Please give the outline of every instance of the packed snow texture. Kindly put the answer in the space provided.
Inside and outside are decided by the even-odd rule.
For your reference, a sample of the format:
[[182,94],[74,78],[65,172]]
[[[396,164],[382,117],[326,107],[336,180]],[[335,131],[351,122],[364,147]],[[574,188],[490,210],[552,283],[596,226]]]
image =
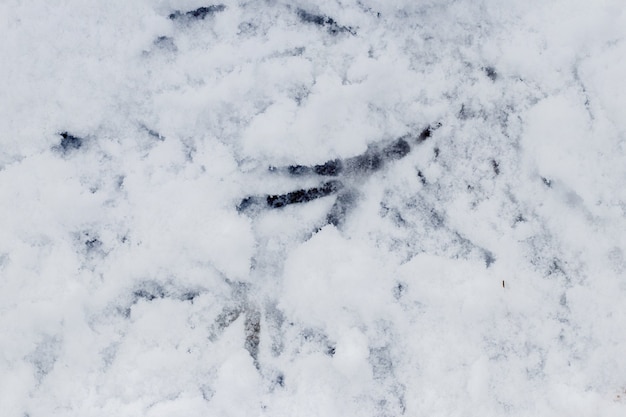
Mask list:
[[[0,132],[0,414],[5,417],[103,416],[625,416],[626,403],[626,6],[622,0],[411,0],[227,1],[211,4],[193,0],[28,1],[4,0],[0,5]],[[394,143],[406,137],[411,151],[373,166],[324,177],[312,171],[328,161],[356,161]],[[300,190],[306,198],[273,209],[269,201]],[[246,197],[258,202],[252,211],[241,208]],[[315,188],[332,179],[335,188]],[[294,176],[296,166],[309,171]]]

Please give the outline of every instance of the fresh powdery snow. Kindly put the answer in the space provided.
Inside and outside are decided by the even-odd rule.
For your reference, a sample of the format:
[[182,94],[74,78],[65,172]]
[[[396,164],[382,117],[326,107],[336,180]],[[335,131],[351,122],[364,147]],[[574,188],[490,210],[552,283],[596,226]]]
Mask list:
[[626,417],[626,3],[622,0],[268,0],[204,3],[199,0],[1,1],[0,8],[0,417],[341,416]]

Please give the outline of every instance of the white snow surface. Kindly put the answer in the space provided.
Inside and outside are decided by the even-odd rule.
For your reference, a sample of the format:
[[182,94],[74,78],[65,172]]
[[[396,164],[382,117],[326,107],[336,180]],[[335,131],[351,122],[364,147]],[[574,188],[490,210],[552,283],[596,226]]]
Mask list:
[[[296,0],[227,0],[202,19],[184,13],[209,5],[198,0],[67,0],[41,1],[5,0],[0,3],[0,413],[4,417],[105,416],[625,416],[626,408],[626,4],[623,0]],[[376,171],[346,178],[357,201],[339,226],[325,222],[337,195],[281,208],[239,212],[238,204],[249,195],[274,195],[314,187],[327,179],[314,176],[294,177],[267,167],[322,164],[329,160],[350,158],[436,124],[429,139],[413,145],[410,153]],[[305,20],[303,12],[322,17],[321,24]],[[81,142],[62,142],[64,131]]]

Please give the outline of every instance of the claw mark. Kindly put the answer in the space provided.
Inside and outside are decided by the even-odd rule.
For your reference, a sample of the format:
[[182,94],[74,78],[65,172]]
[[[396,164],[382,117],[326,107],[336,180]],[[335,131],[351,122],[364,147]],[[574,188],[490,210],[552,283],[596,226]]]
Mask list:
[[[426,140],[431,137],[433,132],[442,126],[441,123],[436,123],[436,124],[429,126],[423,130],[420,134],[417,139],[418,144]],[[438,148],[435,148],[436,152],[438,152]]]
[[402,415],[406,412],[405,387],[396,381],[395,372],[395,365],[392,358],[389,346],[387,346],[370,349],[369,361],[371,366],[374,379],[384,388],[384,393],[379,402],[380,407],[387,410],[391,408],[396,411],[395,415]]
[[298,9],[297,14],[301,21],[305,23],[315,24],[315,25],[323,27],[327,27],[328,32],[332,35],[336,35],[343,32],[347,32],[353,35],[356,35],[356,31],[352,27],[346,26],[339,26],[335,20],[327,16],[314,14],[306,11],[302,9]]
[[544,177],[541,177],[543,183],[549,188],[553,187],[552,186],[552,180]]
[[209,338],[212,342],[213,341],[217,340],[218,333],[220,333],[238,319],[241,313],[241,307],[235,307],[235,308],[226,306],[222,311],[215,320],[215,329],[213,329]]
[[356,194],[351,190],[347,190],[346,192],[340,193],[330,211],[327,216],[327,223],[338,227],[342,225],[348,212],[352,209],[356,202]]
[[256,367],[259,368],[258,355],[260,342],[261,320],[261,314],[259,309],[246,306],[244,301],[242,304],[234,307],[225,307],[220,315],[216,318],[214,327],[209,338],[211,341],[215,341],[222,332],[239,318],[243,313],[245,317],[244,326],[245,341],[243,345],[253,359]]
[[260,340],[261,322],[261,315],[259,309],[247,309],[245,313],[245,320],[244,324],[245,340],[244,346],[254,361],[256,367],[259,369],[258,356]]
[[271,208],[279,208],[287,205],[299,203],[304,203],[333,194],[343,187],[343,184],[339,181],[330,181],[323,184],[319,187],[303,190],[299,190],[285,194],[279,195],[271,195],[266,197],[267,205]]
[[84,139],[80,137],[72,135],[66,131],[59,133],[62,139],[59,145],[54,148],[59,150],[65,154],[67,154],[72,151],[80,149],[83,145]]
[[398,282],[396,286],[393,289],[393,295],[396,300],[400,300],[406,292],[407,288],[406,289],[406,284],[401,282]]
[[195,299],[203,293],[203,289],[185,289],[169,285],[165,286],[158,282],[154,281],[145,281],[138,284],[132,292],[126,305],[118,307],[118,311],[126,318],[130,317],[133,306],[142,300],[145,302],[151,302],[168,298],[185,302],[189,302],[193,304]]
[[231,281],[226,278],[226,282],[231,286],[233,293],[233,297],[236,301],[235,305],[226,306],[216,318],[214,323],[209,333],[209,340],[215,342],[224,331],[227,328],[243,315],[244,317],[244,348],[248,351],[254,362],[255,367],[260,370],[260,365],[258,358],[260,342],[261,322],[262,315],[260,309],[253,303],[248,300],[248,286],[245,284]]
[[417,175],[420,179],[421,184],[422,182],[422,185],[426,185],[427,182],[423,173],[421,170],[419,170],[417,171]]
[[244,337],[245,335],[244,347],[249,353],[253,360],[256,368],[260,370],[260,365],[258,361],[258,357],[260,341],[261,323],[261,313],[259,309],[243,305],[238,305],[234,307],[225,307],[220,315],[216,319],[208,340],[216,341],[221,333],[238,319],[243,313],[245,318],[244,323]]
[[383,154],[385,158],[393,160],[400,159],[407,155],[411,149],[409,144],[402,138],[400,138],[387,147],[383,148]]
[[302,329],[300,333],[301,343],[313,346],[315,350],[324,352],[328,356],[333,357],[336,353],[336,343],[330,340],[328,336],[322,331],[318,329],[310,328]]
[[500,167],[498,162],[497,161],[492,159],[491,161],[491,165],[493,170],[496,176],[500,174]]
[[490,251],[484,250],[484,255],[486,267],[489,268],[496,260],[495,256]]
[[485,73],[490,80],[494,81],[496,80],[498,76],[496,71],[494,67],[489,66],[484,68]]
[[133,294],[134,301],[136,302],[141,299],[148,301],[152,301],[156,299],[160,299],[165,298],[166,294],[165,290],[160,284],[153,282],[145,282],[143,286],[134,291]]
[[143,124],[141,124],[140,127],[148,133],[148,135],[160,141],[164,141],[166,138],[157,131],[154,130]]
[[206,16],[211,15],[224,11],[226,9],[226,5],[221,4],[202,7],[191,11],[186,12],[176,11],[169,15],[169,18],[172,20],[182,19],[182,18],[203,20]]
[[166,36],[160,36],[152,43],[160,49],[165,50],[172,52],[176,52],[177,48],[173,38]]
[[[290,166],[286,168],[287,173],[293,176],[297,176],[315,174],[323,176],[336,176],[340,174],[343,169],[343,165],[340,159],[334,159],[336,160],[329,161],[322,165],[316,165],[312,167],[305,166],[299,165]],[[280,170],[280,168],[270,167],[270,171],[275,171]]]
[[59,337],[47,335],[36,345],[35,350],[26,356],[26,359],[32,363],[34,368],[35,374],[38,384],[53,370],[61,351],[62,341]]

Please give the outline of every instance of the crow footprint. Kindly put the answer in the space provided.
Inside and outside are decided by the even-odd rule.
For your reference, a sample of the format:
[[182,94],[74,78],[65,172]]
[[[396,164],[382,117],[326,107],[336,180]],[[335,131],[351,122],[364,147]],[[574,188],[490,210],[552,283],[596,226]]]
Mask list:
[[428,126],[417,135],[410,134],[402,137],[385,146],[370,145],[365,153],[351,158],[343,159],[335,159],[320,165],[309,166],[303,165],[292,165],[284,167],[269,167],[269,172],[294,177],[312,176],[321,177],[337,177],[326,181],[315,187],[297,190],[282,194],[253,195],[244,198],[237,206],[237,210],[242,213],[254,214],[264,209],[280,209],[289,205],[306,203],[326,196],[336,195],[335,202],[326,216],[326,223],[338,226],[343,224],[347,215],[356,204],[358,193],[358,187],[354,185],[355,179],[360,179],[381,170],[386,164],[403,158],[411,152],[413,145],[417,145],[427,140],[435,129],[439,128],[440,124]]

